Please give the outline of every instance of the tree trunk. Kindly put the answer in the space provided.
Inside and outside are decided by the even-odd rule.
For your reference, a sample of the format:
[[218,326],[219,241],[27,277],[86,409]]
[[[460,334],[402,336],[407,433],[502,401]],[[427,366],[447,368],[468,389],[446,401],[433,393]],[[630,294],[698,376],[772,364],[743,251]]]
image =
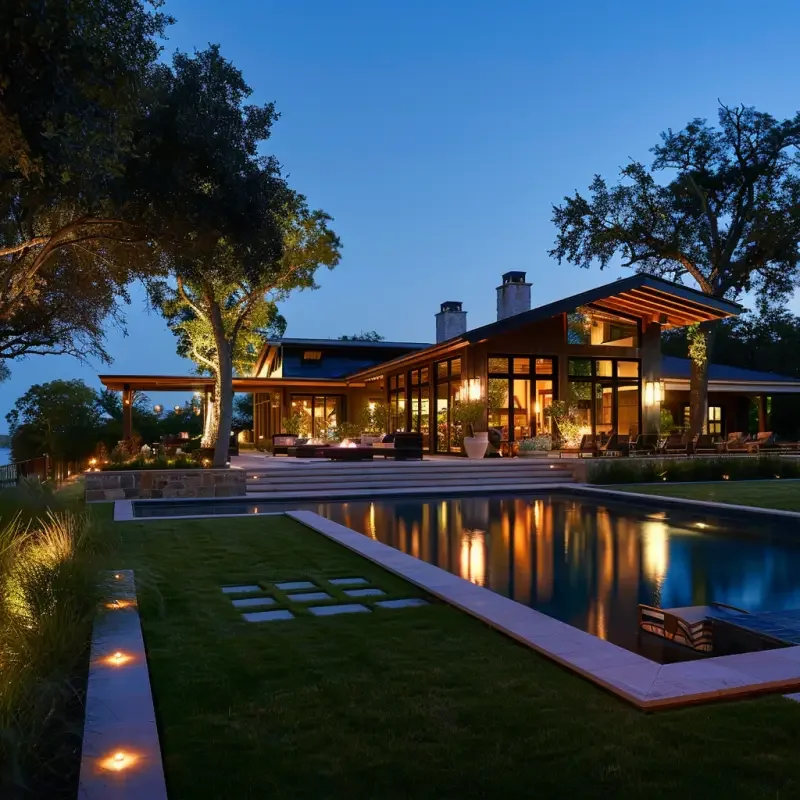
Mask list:
[[219,433],[219,405],[216,399],[220,396],[221,387],[221,383],[218,370],[214,372],[215,382],[215,387],[213,396],[206,395],[206,405],[203,422],[203,433],[201,441],[202,447],[206,448],[215,447]]
[[689,354],[691,362],[690,387],[690,432],[692,436],[707,432],[708,402],[708,374],[718,322],[707,322],[701,324],[689,334]]
[[233,393],[232,386],[232,365],[231,348],[226,336],[220,308],[217,302],[212,300],[209,304],[211,321],[214,334],[218,363],[215,400],[218,431],[215,447],[213,466],[217,468],[224,468],[227,464],[232,418]]

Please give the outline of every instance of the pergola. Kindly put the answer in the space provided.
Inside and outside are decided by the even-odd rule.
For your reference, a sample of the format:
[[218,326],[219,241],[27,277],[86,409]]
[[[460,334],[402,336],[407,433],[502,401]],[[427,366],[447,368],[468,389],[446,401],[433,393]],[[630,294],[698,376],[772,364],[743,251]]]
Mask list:
[[[127,439],[132,437],[132,404],[134,391],[185,392],[199,392],[203,394],[205,407],[214,400],[215,378],[208,376],[121,375],[99,375],[99,379],[106,389],[122,392],[123,424],[123,437]],[[321,380],[243,377],[233,377],[233,392],[250,393],[286,387],[318,387]],[[363,387],[366,383],[341,380],[324,380],[325,387],[335,388]]]

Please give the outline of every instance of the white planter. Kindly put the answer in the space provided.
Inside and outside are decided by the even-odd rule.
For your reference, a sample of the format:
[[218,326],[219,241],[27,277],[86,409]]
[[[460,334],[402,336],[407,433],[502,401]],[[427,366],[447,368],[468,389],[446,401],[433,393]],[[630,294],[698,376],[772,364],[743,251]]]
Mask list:
[[469,459],[482,459],[485,455],[489,445],[488,438],[488,431],[482,435],[486,438],[481,439],[479,434],[474,437],[465,437],[463,441],[464,449]]

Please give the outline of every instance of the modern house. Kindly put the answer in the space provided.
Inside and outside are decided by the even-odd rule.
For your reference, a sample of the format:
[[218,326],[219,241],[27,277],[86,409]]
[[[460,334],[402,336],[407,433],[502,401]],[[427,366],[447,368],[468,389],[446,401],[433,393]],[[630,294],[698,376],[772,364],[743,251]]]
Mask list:
[[[251,375],[234,378],[234,391],[254,393],[254,441],[267,446],[288,417],[299,415],[304,435],[320,436],[334,426],[363,419],[369,408],[388,403],[390,429],[420,431],[428,453],[460,453],[462,432],[453,419],[453,407],[461,398],[482,399],[487,405],[486,425],[501,429],[508,452],[522,439],[552,430],[547,408],[558,399],[573,398],[586,432],[633,434],[652,431],[658,427],[662,406],[670,410],[676,423],[683,423],[689,404],[689,360],[661,356],[661,330],[732,317],[742,312],[740,305],[641,273],[547,305],[531,308],[531,287],[524,272],[505,272],[497,289],[497,321],[469,330],[461,302],[443,302],[435,319],[436,343],[349,341],[288,338],[265,342]],[[800,390],[800,379],[721,366],[710,365],[708,433],[747,430],[751,406],[757,405],[761,431],[766,424],[767,396]],[[207,377],[108,375],[100,377],[106,388],[123,391],[123,408],[129,408],[132,391],[201,391],[212,402],[213,380]]]

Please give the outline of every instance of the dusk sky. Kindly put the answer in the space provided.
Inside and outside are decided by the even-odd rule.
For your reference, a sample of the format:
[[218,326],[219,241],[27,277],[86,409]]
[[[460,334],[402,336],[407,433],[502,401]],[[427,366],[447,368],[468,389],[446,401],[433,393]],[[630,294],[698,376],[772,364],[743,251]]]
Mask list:
[[[550,206],[575,189],[585,190],[595,172],[612,179],[628,159],[650,160],[648,151],[667,127],[680,128],[694,116],[716,118],[717,101],[751,104],[782,118],[798,111],[796,52],[800,7],[796,2],[686,1],[663,4],[584,0],[558,3],[458,0],[355,1],[289,0],[168,0],[167,10],[176,17],[164,54],[216,44],[243,71],[257,102],[274,101],[282,116],[266,149],[279,156],[292,185],[333,216],[344,246],[342,264],[319,275],[320,289],[295,295],[282,307],[291,337],[332,337],[375,329],[389,340],[432,341],[435,313],[443,300],[462,300],[471,328],[495,319],[495,289],[503,271],[524,269],[533,283],[534,306],[616,279],[623,270],[583,270],[553,262],[547,255],[555,236]],[[175,340],[157,313],[147,313],[143,293],[134,289],[126,336],[111,330],[107,341],[114,364],[86,366],[66,357],[36,357],[10,364],[12,377],[0,386],[0,432],[6,431],[5,414],[30,384],[76,376],[99,388],[97,372],[189,374],[194,365],[175,354]],[[168,395],[151,398],[172,405],[184,397]]]

